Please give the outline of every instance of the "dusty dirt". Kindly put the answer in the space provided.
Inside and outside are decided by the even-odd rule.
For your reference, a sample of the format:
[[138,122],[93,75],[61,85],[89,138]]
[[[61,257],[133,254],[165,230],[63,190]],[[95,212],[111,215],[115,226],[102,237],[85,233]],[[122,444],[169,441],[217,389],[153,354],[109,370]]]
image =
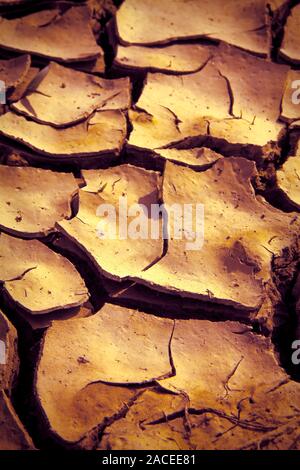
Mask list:
[[[5,102],[0,107],[0,449],[251,449],[300,449],[300,366],[294,340],[300,340],[300,157],[299,50],[300,1],[173,0],[78,0],[50,1],[0,0],[0,78],[5,86]],[[192,230],[183,228],[179,238],[171,207],[200,204],[204,207],[204,237],[197,249],[190,249],[197,226],[196,214],[191,214]],[[135,209],[125,215],[126,226],[137,229],[133,238],[123,233],[121,200]],[[143,227],[137,223],[136,205],[143,205]],[[116,217],[99,226],[112,206]],[[154,215],[150,208],[165,203],[164,212]],[[115,230],[113,239],[105,238],[105,230]]]

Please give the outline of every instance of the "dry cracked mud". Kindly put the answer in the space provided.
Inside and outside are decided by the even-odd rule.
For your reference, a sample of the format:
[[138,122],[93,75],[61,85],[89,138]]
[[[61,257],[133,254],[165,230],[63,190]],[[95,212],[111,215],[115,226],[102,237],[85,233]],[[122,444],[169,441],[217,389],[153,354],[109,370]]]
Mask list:
[[74,449],[95,450],[162,449],[167,450],[236,449],[300,449],[300,356],[294,341],[300,340],[300,64],[299,47],[300,2],[292,0],[253,0],[235,1],[103,0],[53,1],[0,0],[0,219],[0,449]]

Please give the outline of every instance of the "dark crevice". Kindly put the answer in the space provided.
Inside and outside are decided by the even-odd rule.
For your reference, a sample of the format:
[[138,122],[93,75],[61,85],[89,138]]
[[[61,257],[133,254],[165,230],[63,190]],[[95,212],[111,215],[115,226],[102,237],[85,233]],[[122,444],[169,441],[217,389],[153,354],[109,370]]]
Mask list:
[[236,117],[233,113],[234,100],[234,96],[232,88],[230,82],[229,78],[223,75],[219,69],[218,71],[219,75],[226,81],[227,88],[230,101],[230,104],[228,112],[232,117]]
[[[119,411],[112,416],[108,418],[106,418],[102,424],[98,426],[97,431],[97,435],[96,433],[95,440],[94,449],[96,449],[102,440],[105,433],[106,429],[107,428],[113,424],[121,419],[125,418],[132,406],[134,406],[136,402],[143,394],[145,390],[141,390],[136,393],[133,398],[126,403],[124,405]],[[112,449],[108,449],[106,450],[110,450]]]
[[79,6],[84,3],[85,0],[58,0],[54,1],[44,0],[32,0],[29,2],[25,2],[19,5],[1,6],[0,9],[0,15],[7,19],[14,19],[31,14],[39,12],[45,10],[52,10],[58,8],[62,14],[63,13],[73,6]]
[[200,136],[189,137],[171,143],[161,148],[174,149],[172,148],[183,149],[189,149],[197,147],[206,147],[226,157],[243,157],[252,161],[255,161],[258,165],[262,165],[265,160],[269,158],[268,154],[264,155],[264,150],[259,146],[251,144],[232,144],[224,139],[213,137],[209,135],[198,135]]
[[294,292],[295,285],[300,271],[300,251],[298,241],[296,241],[294,246],[288,248],[283,251],[281,256],[273,259],[272,266],[272,274],[274,283],[281,296],[281,302],[277,307],[274,319],[275,327],[272,334],[272,340],[275,346],[279,361],[281,365],[291,377],[293,380],[300,381],[300,365],[296,365],[292,363],[292,355],[293,351],[292,346],[293,341],[300,338],[300,333],[299,310],[297,313],[297,302],[300,297],[300,292]]
[[[197,409],[195,408],[188,408],[187,412],[191,415],[199,416],[205,414],[210,414],[215,415],[228,421],[237,426],[240,426],[241,428],[263,433],[274,430],[278,426],[266,426],[254,420],[250,421],[240,419],[240,417],[233,414],[226,414],[224,411],[213,408],[208,407],[206,408]],[[167,421],[171,421],[180,418],[184,418],[187,410],[179,410],[175,412],[164,417],[148,423],[149,426],[154,426],[163,423]]]
[[20,368],[16,386],[13,391],[12,396],[12,402],[17,414],[33,440],[34,444],[40,449],[40,434],[37,428],[36,423],[37,418],[32,408],[33,393],[34,373],[36,363],[41,339],[43,334],[43,330],[32,330],[28,324],[12,307],[7,305],[7,303],[4,299],[3,292],[0,293],[0,309],[8,318],[18,331],[18,350],[20,362]]
[[269,14],[271,21],[271,38],[272,42],[271,47],[271,59],[276,62],[278,60],[279,52],[282,42],[284,34],[284,27],[286,23],[288,17],[290,13],[290,8],[294,2],[287,0],[277,11],[272,11],[270,6],[268,6]]
[[46,246],[55,252],[62,255],[70,261],[75,267],[83,279],[88,289],[90,296],[89,300],[93,307],[96,313],[104,304],[108,299],[107,293],[104,288],[98,273],[90,266],[88,260],[84,260],[79,256],[64,247],[65,238],[62,235],[54,233],[47,237],[43,242]]
[[258,165],[258,176],[253,180],[253,184],[256,194],[260,195],[271,205],[277,209],[287,213],[300,212],[299,205],[290,200],[283,190],[280,189],[277,183],[277,177],[276,173],[288,159],[293,157],[295,155],[299,137],[299,131],[291,131],[287,128],[279,143],[280,154],[276,151],[273,156],[276,158],[267,159],[262,165]]

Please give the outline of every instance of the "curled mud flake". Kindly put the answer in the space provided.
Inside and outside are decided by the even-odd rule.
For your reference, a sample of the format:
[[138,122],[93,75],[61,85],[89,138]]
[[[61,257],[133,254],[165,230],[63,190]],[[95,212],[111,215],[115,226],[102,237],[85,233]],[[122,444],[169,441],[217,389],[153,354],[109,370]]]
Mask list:
[[162,47],[153,47],[149,48],[141,46],[128,46],[126,47],[119,45],[117,50],[117,54],[114,63],[114,67],[128,70],[129,71],[147,70],[177,73],[188,73],[195,72],[201,68],[207,63],[214,51],[214,47],[186,44],[178,44]]
[[[199,173],[167,162],[164,175],[162,193],[167,209],[174,204],[184,204],[193,203],[193,230],[202,223],[196,211],[196,204],[204,204],[204,233],[199,230],[190,247],[187,236],[176,239],[174,235],[178,222],[171,213],[169,218],[170,230],[173,235],[168,239],[168,249],[164,257],[134,280],[161,291],[221,304],[244,310],[247,317],[250,310],[258,310],[265,296],[264,285],[272,282],[271,263],[274,253],[280,254],[284,249],[292,244],[297,232],[285,231],[293,217],[274,208],[261,198],[255,196],[251,181],[256,172],[254,164],[244,159],[236,158],[220,159],[211,169]],[[264,248],[268,246],[268,241],[272,235],[278,235],[272,242],[272,253]],[[261,218],[262,211],[266,216]],[[174,192],[174,184],[178,190]]]
[[94,59],[104,54],[101,47],[97,45],[89,23],[90,18],[90,14],[87,8],[83,7],[72,7],[64,13],[60,15],[59,10],[41,11],[24,17],[8,20],[1,17],[0,46],[7,49],[22,52],[39,55],[48,59],[56,60],[64,62],[74,62],[90,60]]
[[280,169],[276,172],[277,178],[277,187],[283,194],[284,199],[287,199],[287,203],[292,210],[300,211],[300,156],[290,156]]
[[[97,110],[126,110],[130,105],[130,86],[129,79],[125,78],[110,81],[68,68],[52,62],[36,76],[35,83],[30,85],[22,99],[11,106],[18,112],[31,117],[35,121],[57,127],[62,127],[74,124],[90,117],[93,112]],[[108,82],[111,87],[104,86]],[[61,83],[62,78],[65,81]]]
[[30,84],[35,78],[39,72],[39,69],[36,67],[30,67],[27,74],[26,75],[22,81],[13,91],[13,92],[9,93],[8,97],[8,102],[12,103],[21,99],[27,90],[27,89]]
[[299,64],[300,62],[299,41],[300,43],[300,5],[297,5],[292,8],[289,16],[288,16],[286,24],[284,28],[284,35],[280,51],[281,56],[290,62],[297,64]]
[[218,0],[212,3],[208,0],[199,1],[195,0],[187,2],[183,0],[177,0],[171,3],[167,0],[153,2],[149,0],[141,2],[137,0],[126,0],[116,13],[117,32],[122,42],[130,44],[150,45],[157,44],[164,44],[174,40],[183,39],[191,39],[197,37],[220,40],[237,46],[248,51],[264,55],[268,55],[269,43],[266,9],[266,2],[259,0],[254,1],[247,0],[238,5],[234,0]]
[[[216,124],[212,121],[210,125],[211,136],[224,138],[230,142],[245,144],[264,145],[271,141],[278,141],[283,126],[277,123],[279,118],[283,91],[289,68],[284,65],[279,65],[250,55],[230,46],[224,45],[219,47],[218,52],[212,60],[213,65],[218,69],[223,77],[227,79],[232,102],[231,113],[235,119],[227,122],[220,122]],[[217,131],[223,125],[225,134],[218,135]],[[228,135],[226,138],[226,124]],[[252,83],[256,83],[255,88]],[[232,128],[231,133],[229,124]]]
[[[209,64],[200,71],[192,74],[180,76],[148,73],[147,81],[142,94],[137,103],[137,109],[128,113],[134,130],[130,133],[129,144],[132,148],[142,150],[146,149],[154,150],[159,156],[159,148],[164,147],[188,137],[207,135],[207,130],[210,119],[229,119],[230,99],[225,78],[221,77],[216,68]],[[146,114],[152,116],[151,120],[140,119]],[[210,93],[213,87],[214,93]]]
[[[30,331],[40,330],[49,327],[55,320],[59,321],[63,321],[68,319],[83,318],[93,315],[94,311],[89,301],[83,304],[83,305],[65,310],[57,310],[47,314],[48,315],[42,314],[29,315],[23,311],[19,311],[18,313],[26,323]],[[53,291],[48,291],[47,295],[51,295]],[[27,289],[24,289],[25,293],[25,296],[27,296]]]
[[170,347],[170,352],[176,373],[172,377],[159,381],[161,388],[156,387],[145,391],[132,403],[125,416],[120,417],[105,428],[98,448],[118,450],[131,449],[219,449],[233,449],[246,447],[255,442],[265,448],[286,448],[294,444],[299,421],[299,384],[291,381],[278,365],[270,341],[255,334],[241,323],[233,322],[214,322],[194,320],[176,320]]
[[208,148],[202,147],[198,148],[196,147],[192,147],[194,148],[186,149],[169,148],[163,149],[155,149],[159,156],[168,161],[199,169],[204,169],[208,168],[218,161],[223,156],[212,150]]
[[118,155],[122,148],[126,137],[126,119],[122,112],[118,110],[97,112],[86,121],[64,129],[56,129],[47,125],[42,125],[10,112],[0,117],[0,134],[13,139],[42,154],[57,160],[58,158],[71,159],[77,157],[100,156],[104,154],[109,154]]
[[[160,377],[170,376],[172,372],[169,354],[169,345],[173,327],[173,321],[156,317],[117,306],[107,304],[97,313],[87,318],[58,322],[54,322],[45,335],[37,372],[36,392],[39,403],[48,422],[49,432],[53,433],[61,440],[74,443],[96,427],[101,427],[109,417],[117,414],[136,393],[134,386],[149,383]],[[53,364],[53,350],[55,350],[57,359]],[[85,406],[89,403],[94,406]]]
[[6,60],[0,60],[0,78],[5,84],[7,90],[17,88],[24,80],[30,69],[31,59],[29,55],[23,55],[14,59]]
[[[202,70],[193,74],[173,76],[149,73],[145,86],[134,110],[128,113],[133,128],[129,140],[129,150],[133,155],[147,151],[157,156],[163,156],[163,151],[170,148],[187,148],[210,146],[224,155],[245,156],[251,160],[268,153],[267,145],[276,144],[284,134],[286,128],[279,121],[284,86],[289,68],[284,65],[273,64],[257,57],[253,57],[233,47],[223,45],[217,48],[213,58]],[[253,88],[253,81],[259,82],[259,86]],[[182,159],[178,155],[178,163]],[[210,93],[213,86],[214,93]]]
[[[62,256],[57,254],[40,242],[36,240],[29,241],[15,238],[2,233],[0,236],[0,253],[3,263],[0,268],[0,278],[3,283],[6,294],[16,307],[29,314],[44,314],[59,310],[63,310],[83,305],[88,299],[89,295],[84,282],[75,268],[69,261]],[[46,296],[44,292],[52,292]]]
[[[161,231],[161,221],[157,218],[157,238],[151,237],[151,205],[159,204],[159,196],[160,176],[158,172],[151,171],[125,164],[106,170],[87,170],[82,172],[87,185],[80,190],[79,201],[79,211],[76,217],[68,221],[62,221],[58,223],[57,228],[67,239],[70,251],[75,251],[83,258],[87,257],[97,271],[112,279],[118,280],[125,279],[129,276],[137,276],[152,263],[161,257],[163,253],[163,243]],[[139,235],[134,236],[129,233],[131,223],[135,223],[135,217],[140,214],[140,227],[143,232]],[[136,204],[136,212],[129,215],[127,211]]]
[[[75,179],[72,174],[62,173],[57,173],[47,170],[25,167],[14,167],[1,165],[0,170],[0,217],[1,221],[0,225],[2,229],[12,234],[19,235],[25,238],[30,238],[47,235],[50,231],[54,231],[55,222],[65,218],[70,218],[72,214],[71,205],[73,199],[77,193],[78,187]],[[7,194],[11,194],[9,204],[6,202]],[[15,188],[22,187],[19,191]]]

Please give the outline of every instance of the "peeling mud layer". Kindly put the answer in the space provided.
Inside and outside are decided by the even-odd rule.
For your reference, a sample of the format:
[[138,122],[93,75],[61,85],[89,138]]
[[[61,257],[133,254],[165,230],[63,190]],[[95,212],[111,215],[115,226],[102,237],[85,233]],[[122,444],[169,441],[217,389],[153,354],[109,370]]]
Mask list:
[[298,349],[300,337],[300,5],[298,1],[232,0],[123,0],[42,1],[0,0],[0,450],[53,449],[107,450],[300,449],[300,356]]

